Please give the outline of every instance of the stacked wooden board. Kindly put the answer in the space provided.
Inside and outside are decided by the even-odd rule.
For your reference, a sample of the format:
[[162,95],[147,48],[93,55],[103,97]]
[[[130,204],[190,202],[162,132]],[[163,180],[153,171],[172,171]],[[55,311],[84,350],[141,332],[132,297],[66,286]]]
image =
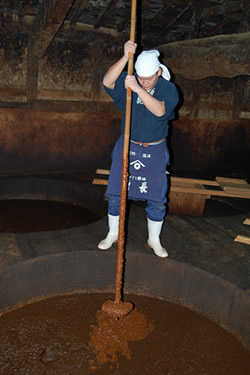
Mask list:
[[[235,237],[234,241],[250,245],[250,237],[248,236],[242,235],[240,234]],[[243,223],[243,224],[248,225],[250,225],[250,218],[246,218]]]
[[[196,216],[201,216],[203,213],[206,199],[208,199],[212,196],[218,196],[250,199],[250,185],[243,179],[238,179],[223,177],[216,177],[215,180],[209,180],[188,178],[176,177],[171,177],[170,180],[169,203],[169,211],[173,213],[184,214],[188,214]],[[91,182],[94,184],[107,185],[110,172],[109,170],[101,169],[97,169],[95,174],[100,175]]]

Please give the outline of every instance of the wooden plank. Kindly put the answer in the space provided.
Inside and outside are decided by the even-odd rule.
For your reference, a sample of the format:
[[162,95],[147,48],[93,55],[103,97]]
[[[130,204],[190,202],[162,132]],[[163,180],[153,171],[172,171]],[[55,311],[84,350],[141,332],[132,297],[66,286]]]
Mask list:
[[224,189],[225,193],[227,193],[235,196],[235,197],[237,196],[239,198],[250,198],[250,189],[240,189],[228,187]]
[[171,187],[175,187],[188,188],[196,189],[197,184],[193,182],[188,182],[188,183],[181,180],[182,179],[178,180],[174,180],[174,182],[171,178]]
[[184,182],[188,182],[186,183],[193,182],[199,184],[211,186],[220,186],[218,182],[213,180],[196,179],[190,178],[173,177],[171,177],[171,180],[175,181],[182,180]]
[[232,194],[236,196],[246,198],[250,198],[250,188],[240,188],[232,187],[228,186],[230,187],[224,187],[224,191],[227,193]]
[[233,190],[231,191],[206,189],[188,188],[190,187],[185,188],[177,187],[173,186],[172,188],[171,186],[171,190],[181,192],[181,191],[190,193],[194,193],[208,195],[219,196],[236,198],[249,199],[250,197],[250,196],[247,192],[247,194],[243,194],[241,190],[239,191]]
[[59,1],[49,0],[45,2],[41,12],[38,15],[36,21],[34,25],[34,29],[29,39],[29,48],[32,48],[32,52],[37,58],[41,59],[45,53],[46,50],[60,28],[62,26],[67,14],[72,6],[74,0],[61,0]]
[[215,181],[216,180],[219,183],[231,184],[242,185],[248,185],[248,183],[243,179],[230,178],[224,177],[216,177]]
[[[170,192],[171,191],[176,192],[183,193],[200,194],[205,196],[209,199],[211,195],[230,196],[235,197],[235,195],[229,195],[224,192],[225,191],[209,190],[203,188],[203,187],[200,189],[196,187],[175,186],[174,186],[171,186]],[[95,178],[94,180],[93,178],[92,184],[106,185],[108,184],[108,180]]]
[[[218,182],[212,180],[196,179],[189,178],[175,177],[172,176],[171,178],[171,182],[180,182],[196,184],[196,183],[204,185],[219,186]],[[104,169],[96,169],[96,174],[110,175],[110,170]]]
[[234,240],[234,241],[246,244],[249,244],[250,246],[250,237],[241,235],[237,235],[235,239]]
[[[222,177],[216,177],[217,181],[198,179],[175,177],[171,177],[171,186],[170,191],[181,193],[198,194],[204,195],[209,199],[211,195],[216,196],[233,197],[242,198],[250,198],[250,190],[249,185],[245,180],[228,178]],[[110,170],[104,169],[97,169],[96,174],[104,175],[108,176],[110,174]],[[101,179],[94,179],[92,183],[94,184],[107,185],[108,181]],[[222,190],[211,189],[207,189],[204,185],[211,186],[215,186],[221,188]],[[236,187],[231,184],[236,181]],[[225,184],[229,184],[229,186],[225,186]]]
[[216,179],[223,190],[227,193],[233,194],[239,196],[250,198],[250,186],[245,180],[241,179],[236,179],[220,177],[216,177]]
[[250,225],[250,218],[246,218],[244,222],[243,223],[243,224]]
[[110,170],[104,169],[97,169],[96,171],[96,175],[97,174],[109,175],[110,174]]
[[75,25],[79,18],[81,14],[88,4],[88,0],[75,0],[67,16],[67,20],[69,20],[71,25]]
[[108,185],[108,180],[98,179],[93,179],[92,184],[103,185]]

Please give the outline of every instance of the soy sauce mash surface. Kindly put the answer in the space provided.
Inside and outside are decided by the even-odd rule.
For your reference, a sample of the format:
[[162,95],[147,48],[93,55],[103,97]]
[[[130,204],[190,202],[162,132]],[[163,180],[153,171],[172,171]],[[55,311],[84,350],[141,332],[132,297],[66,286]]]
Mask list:
[[[99,293],[79,293],[75,294],[55,296],[31,303],[3,314],[0,318],[0,332],[1,336],[0,347],[0,374],[37,374],[59,374],[64,375],[111,374],[115,375],[136,374],[150,374],[193,375],[197,374],[216,375],[247,375],[250,367],[250,353],[237,339],[211,320],[188,309],[161,299],[127,294],[125,299],[134,303],[138,313],[128,321],[116,327],[109,320],[101,319],[108,334],[98,336],[93,345],[92,332],[101,329],[97,316],[104,301],[113,297],[107,294]],[[141,321],[141,313],[145,317],[150,328],[144,336],[140,335],[140,331],[145,328],[145,321]]]

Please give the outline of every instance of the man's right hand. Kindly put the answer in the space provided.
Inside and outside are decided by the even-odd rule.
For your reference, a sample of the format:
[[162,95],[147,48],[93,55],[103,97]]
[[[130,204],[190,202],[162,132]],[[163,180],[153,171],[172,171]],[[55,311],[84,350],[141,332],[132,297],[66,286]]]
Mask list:
[[135,54],[137,46],[137,44],[130,40],[128,41],[124,44],[124,55],[128,61],[129,58],[129,53]]

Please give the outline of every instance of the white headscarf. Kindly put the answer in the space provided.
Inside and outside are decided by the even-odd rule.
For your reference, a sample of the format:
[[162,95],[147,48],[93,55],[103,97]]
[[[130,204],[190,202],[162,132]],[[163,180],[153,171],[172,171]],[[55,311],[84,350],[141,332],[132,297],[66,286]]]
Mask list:
[[165,65],[161,64],[158,58],[160,54],[158,50],[146,50],[148,51],[143,51],[138,57],[135,64],[135,69],[137,74],[142,77],[149,77],[156,73],[160,67],[162,70],[162,77],[167,80],[170,80],[170,75],[169,71]]

